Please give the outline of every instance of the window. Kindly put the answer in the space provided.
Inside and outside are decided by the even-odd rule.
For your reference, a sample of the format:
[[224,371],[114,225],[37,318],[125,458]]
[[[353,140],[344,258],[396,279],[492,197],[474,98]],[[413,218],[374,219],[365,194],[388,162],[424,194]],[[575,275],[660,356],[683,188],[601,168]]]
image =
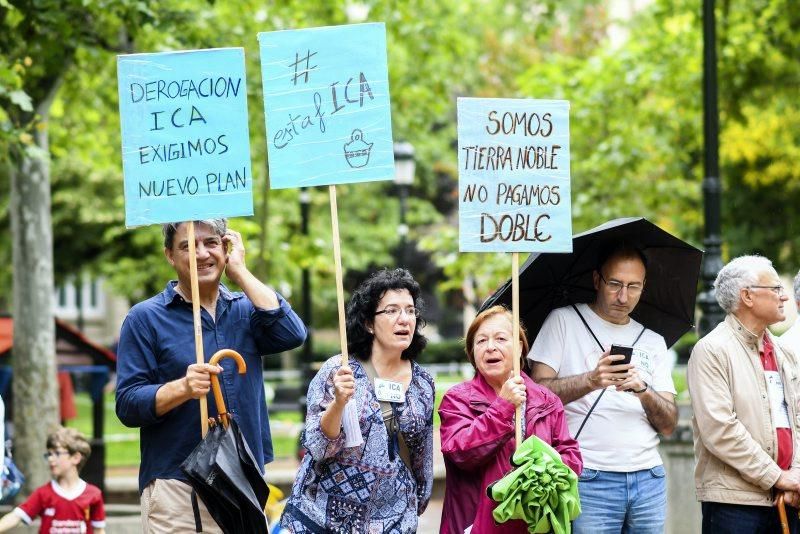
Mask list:
[[105,296],[102,286],[102,279],[92,277],[88,275],[83,275],[81,284],[76,284],[75,278],[57,288],[55,298],[56,304],[55,315],[62,319],[71,320],[77,319],[81,315],[86,319],[102,318],[105,312]]

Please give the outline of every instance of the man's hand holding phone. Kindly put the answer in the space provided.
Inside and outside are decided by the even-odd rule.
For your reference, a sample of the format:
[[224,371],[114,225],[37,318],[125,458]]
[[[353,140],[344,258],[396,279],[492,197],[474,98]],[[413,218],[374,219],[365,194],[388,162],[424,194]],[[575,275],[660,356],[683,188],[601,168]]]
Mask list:
[[627,368],[624,376],[615,385],[617,391],[621,391],[639,393],[646,391],[647,385],[639,376],[638,371],[631,363],[633,348],[627,346],[613,345],[610,349],[610,354],[623,357],[614,362],[615,366],[621,369],[623,365]]
[[623,354],[615,353],[610,349],[602,354],[595,369],[588,373],[588,379],[593,390],[605,388],[609,386],[615,386],[629,377],[634,366],[630,362],[630,355],[627,358],[627,363],[623,363],[627,357]]
[[614,365],[627,365],[631,363],[632,355],[633,351],[633,347],[618,345],[613,344],[609,351],[612,356],[621,356],[621,359],[615,360]]

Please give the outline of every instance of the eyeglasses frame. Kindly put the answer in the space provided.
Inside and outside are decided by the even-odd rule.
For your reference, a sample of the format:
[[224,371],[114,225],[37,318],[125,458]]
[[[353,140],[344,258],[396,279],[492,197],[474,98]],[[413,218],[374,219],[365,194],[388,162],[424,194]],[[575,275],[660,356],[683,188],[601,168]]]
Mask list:
[[640,287],[635,285],[632,289],[630,284],[638,284],[638,282],[632,282],[627,284],[614,280],[614,283],[620,284],[619,288],[615,290],[611,287],[611,282],[608,282],[603,276],[601,272],[597,271],[600,278],[611,292],[615,294],[619,294],[623,289],[627,290],[629,295],[638,295],[642,293],[644,289],[644,282]]

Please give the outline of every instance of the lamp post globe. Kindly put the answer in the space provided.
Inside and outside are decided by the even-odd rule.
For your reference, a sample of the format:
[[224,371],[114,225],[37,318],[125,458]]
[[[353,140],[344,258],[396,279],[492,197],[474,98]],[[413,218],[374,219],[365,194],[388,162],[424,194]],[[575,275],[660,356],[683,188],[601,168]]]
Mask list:
[[414,180],[415,170],[415,153],[413,145],[411,143],[403,141],[394,143],[393,148],[394,155],[395,173],[394,182],[398,189],[400,213],[398,229],[398,234],[400,239],[399,254],[399,262],[400,266],[404,267],[407,260],[407,244],[408,226],[406,222],[406,215],[408,191]]

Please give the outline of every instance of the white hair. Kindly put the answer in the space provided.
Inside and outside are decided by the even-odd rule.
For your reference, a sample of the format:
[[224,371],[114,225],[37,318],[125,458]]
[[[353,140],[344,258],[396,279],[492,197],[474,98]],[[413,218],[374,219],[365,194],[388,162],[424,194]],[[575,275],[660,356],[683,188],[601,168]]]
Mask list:
[[764,256],[747,255],[735,258],[725,265],[719,272],[714,284],[716,300],[726,313],[731,313],[737,311],[740,301],[740,291],[749,286],[758,284],[759,276],[764,273],[775,273],[772,262]]
[[798,271],[798,272],[794,279],[793,283],[793,287],[795,302],[800,302],[800,271]]

